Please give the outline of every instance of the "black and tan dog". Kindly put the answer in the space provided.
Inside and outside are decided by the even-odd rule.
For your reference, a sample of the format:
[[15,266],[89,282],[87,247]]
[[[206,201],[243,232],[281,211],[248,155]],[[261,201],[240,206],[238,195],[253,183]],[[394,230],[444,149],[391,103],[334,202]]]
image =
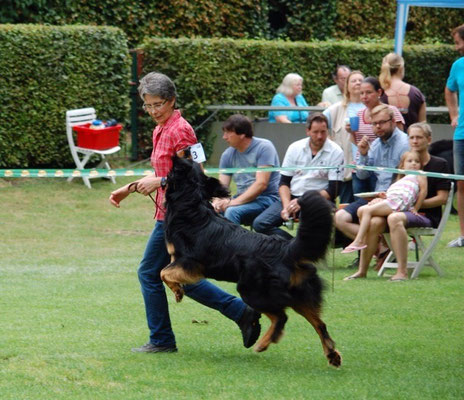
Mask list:
[[177,301],[181,301],[184,293],[181,285],[194,283],[204,278],[236,282],[238,291],[245,302],[256,310],[265,314],[271,321],[271,327],[253,348],[258,352],[266,350],[271,342],[277,343],[282,336],[287,317],[284,309],[291,307],[310,322],[320,337],[324,352],[331,365],[337,367],[341,366],[341,357],[327,331],[325,324],[320,318],[323,285],[312,262],[324,256],[330,239],[332,227],[332,211],[327,201],[317,192],[307,192],[298,200],[301,207],[300,224],[296,237],[290,241],[249,231],[227,220],[216,213],[210,203],[212,198],[229,196],[228,191],[214,178],[205,176],[200,165],[188,160],[175,157],[173,167],[167,179],[166,206],[166,217],[165,221],[167,246],[171,257],[171,263],[161,271],[161,277],[174,293]]

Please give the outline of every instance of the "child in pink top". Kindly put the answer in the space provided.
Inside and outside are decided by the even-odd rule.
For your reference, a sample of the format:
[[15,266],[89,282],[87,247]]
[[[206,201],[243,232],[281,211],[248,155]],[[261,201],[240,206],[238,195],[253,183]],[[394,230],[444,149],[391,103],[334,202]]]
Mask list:
[[[391,185],[386,192],[381,192],[378,197],[367,204],[359,208],[358,213],[360,221],[360,225],[358,233],[353,242],[342,251],[342,253],[348,253],[361,250],[367,247],[366,240],[366,234],[372,217],[377,216],[387,216],[394,212],[401,212],[408,211],[417,214],[427,193],[427,181],[426,176],[414,175],[398,175],[396,182]],[[419,154],[415,151],[407,151],[402,155],[398,169],[415,170],[420,170],[422,167]]]

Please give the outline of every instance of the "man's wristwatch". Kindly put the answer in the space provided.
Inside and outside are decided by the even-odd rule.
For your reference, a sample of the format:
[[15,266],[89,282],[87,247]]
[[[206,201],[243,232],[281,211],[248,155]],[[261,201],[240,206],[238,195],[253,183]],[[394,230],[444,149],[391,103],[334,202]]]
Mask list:
[[166,187],[167,182],[166,177],[162,177],[160,183],[160,187],[164,190]]

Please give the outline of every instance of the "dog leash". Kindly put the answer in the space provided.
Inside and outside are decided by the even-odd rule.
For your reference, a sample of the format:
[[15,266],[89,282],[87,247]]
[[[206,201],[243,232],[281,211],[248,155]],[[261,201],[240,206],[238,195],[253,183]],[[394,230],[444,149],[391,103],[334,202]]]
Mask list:
[[[148,193],[148,195],[158,209],[159,209],[164,213],[166,212],[165,208],[159,205],[156,200],[152,197],[151,193]],[[136,181],[129,184],[128,188],[129,192],[132,187],[134,187],[134,191],[138,193],[140,193],[138,190],[138,182]]]

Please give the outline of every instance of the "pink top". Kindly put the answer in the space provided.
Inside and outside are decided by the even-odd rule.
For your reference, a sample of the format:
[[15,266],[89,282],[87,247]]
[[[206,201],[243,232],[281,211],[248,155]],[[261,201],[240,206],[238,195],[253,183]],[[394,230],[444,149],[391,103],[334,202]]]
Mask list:
[[417,200],[419,193],[420,189],[417,175],[406,175],[406,176],[397,181],[391,185],[388,189],[386,193],[386,201],[394,211],[408,211],[412,209]]

